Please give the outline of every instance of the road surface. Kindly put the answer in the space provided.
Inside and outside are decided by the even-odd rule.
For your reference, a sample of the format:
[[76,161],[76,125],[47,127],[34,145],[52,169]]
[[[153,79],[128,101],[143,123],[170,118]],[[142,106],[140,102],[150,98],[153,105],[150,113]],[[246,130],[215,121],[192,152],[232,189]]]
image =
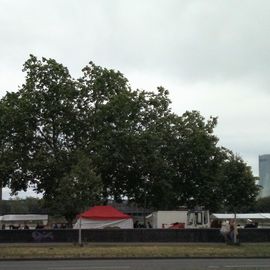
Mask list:
[[236,270],[239,269],[243,270],[246,269],[251,270],[270,269],[270,259],[259,259],[254,259],[134,259],[127,259],[121,260],[117,259],[113,260],[60,260],[56,261],[50,260],[46,261],[0,261],[0,270],[77,270],[129,270],[139,270],[143,269],[148,270],[180,270],[178,269],[187,270],[194,270],[207,269],[211,270],[216,269],[220,270],[224,269],[228,270],[232,269]]

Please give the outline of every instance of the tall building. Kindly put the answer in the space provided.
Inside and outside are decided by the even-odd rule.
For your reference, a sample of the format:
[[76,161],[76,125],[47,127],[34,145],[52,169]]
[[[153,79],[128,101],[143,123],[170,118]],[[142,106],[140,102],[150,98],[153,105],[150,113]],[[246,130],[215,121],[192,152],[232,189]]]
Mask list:
[[267,155],[260,155],[259,158],[259,179],[260,177],[259,183],[262,187],[261,194],[260,192],[260,197],[266,197],[270,196],[270,154],[265,154]]

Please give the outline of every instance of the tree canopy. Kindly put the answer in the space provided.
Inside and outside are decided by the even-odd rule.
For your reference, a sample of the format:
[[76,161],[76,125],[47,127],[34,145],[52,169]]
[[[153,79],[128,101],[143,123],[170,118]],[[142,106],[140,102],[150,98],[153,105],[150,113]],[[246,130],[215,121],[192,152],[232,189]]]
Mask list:
[[223,162],[222,170],[223,170],[219,191],[222,199],[222,204],[224,211],[230,211],[235,213],[254,207],[257,196],[259,191],[259,187],[255,183],[256,178],[252,175],[251,168],[248,166],[246,164],[241,157],[235,155],[231,152],[227,152],[227,158]]
[[0,215],[15,214],[47,214],[47,209],[44,208],[42,204],[42,199],[30,197],[23,199],[16,197],[14,199],[4,200],[0,201]]
[[266,213],[270,213],[270,197],[262,197],[264,198],[259,198],[256,203],[252,210],[255,212]]
[[[169,92],[161,86],[156,91],[132,90],[127,79],[120,72],[98,66],[91,62],[82,71],[82,76],[78,79],[72,78],[67,68],[52,59],[38,58],[32,55],[25,63],[23,70],[26,74],[25,82],[17,92],[9,92],[0,100],[0,178],[4,186],[8,186],[15,192],[34,186],[37,192],[43,192],[45,202],[66,202],[68,194],[70,201],[62,208],[70,208],[72,201],[78,201],[78,207],[74,209],[73,215],[91,203],[104,202],[109,198],[117,200],[127,198],[144,206],[160,209],[173,209],[182,205],[192,206],[203,205],[210,209],[217,209],[227,203],[236,203],[231,198],[233,190],[241,191],[241,197],[246,191],[245,199],[252,203],[257,191],[254,177],[246,164],[240,159],[233,159],[230,151],[218,145],[218,138],[213,134],[218,119],[213,117],[207,120],[197,111],[188,111],[180,116],[171,111],[170,106]],[[247,184],[249,188],[240,189]]]

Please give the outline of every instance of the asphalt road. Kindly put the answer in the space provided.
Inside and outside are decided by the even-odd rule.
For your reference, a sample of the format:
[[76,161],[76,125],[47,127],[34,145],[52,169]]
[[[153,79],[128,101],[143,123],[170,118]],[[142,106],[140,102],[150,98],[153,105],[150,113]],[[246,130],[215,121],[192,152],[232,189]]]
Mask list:
[[254,259],[155,259],[117,260],[119,259],[111,260],[61,260],[55,261],[51,260],[45,261],[0,261],[0,269],[3,270],[65,270],[112,270],[116,269],[123,270],[139,270],[143,269],[160,270],[162,269],[167,270],[186,270],[212,269],[240,269],[242,270],[247,269],[251,270],[270,269],[270,259],[259,259]]

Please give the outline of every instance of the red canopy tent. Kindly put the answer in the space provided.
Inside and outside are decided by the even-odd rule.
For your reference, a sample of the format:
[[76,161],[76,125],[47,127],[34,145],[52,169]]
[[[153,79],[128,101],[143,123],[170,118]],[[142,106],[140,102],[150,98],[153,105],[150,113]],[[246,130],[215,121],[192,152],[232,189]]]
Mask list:
[[74,228],[79,228],[81,222],[81,228],[83,229],[100,228],[98,229],[105,228],[133,228],[133,221],[131,217],[129,215],[125,214],[111,206],[95,206],[84,212],[79,215],[79,218],[74,226]]
[[116,209],[111,206],[94,206],[80,215],[81,218],[86,218],[98,220],[109,219],[113,220],[122,219],[128,219],[132,218],[128,215],[123,213]]

